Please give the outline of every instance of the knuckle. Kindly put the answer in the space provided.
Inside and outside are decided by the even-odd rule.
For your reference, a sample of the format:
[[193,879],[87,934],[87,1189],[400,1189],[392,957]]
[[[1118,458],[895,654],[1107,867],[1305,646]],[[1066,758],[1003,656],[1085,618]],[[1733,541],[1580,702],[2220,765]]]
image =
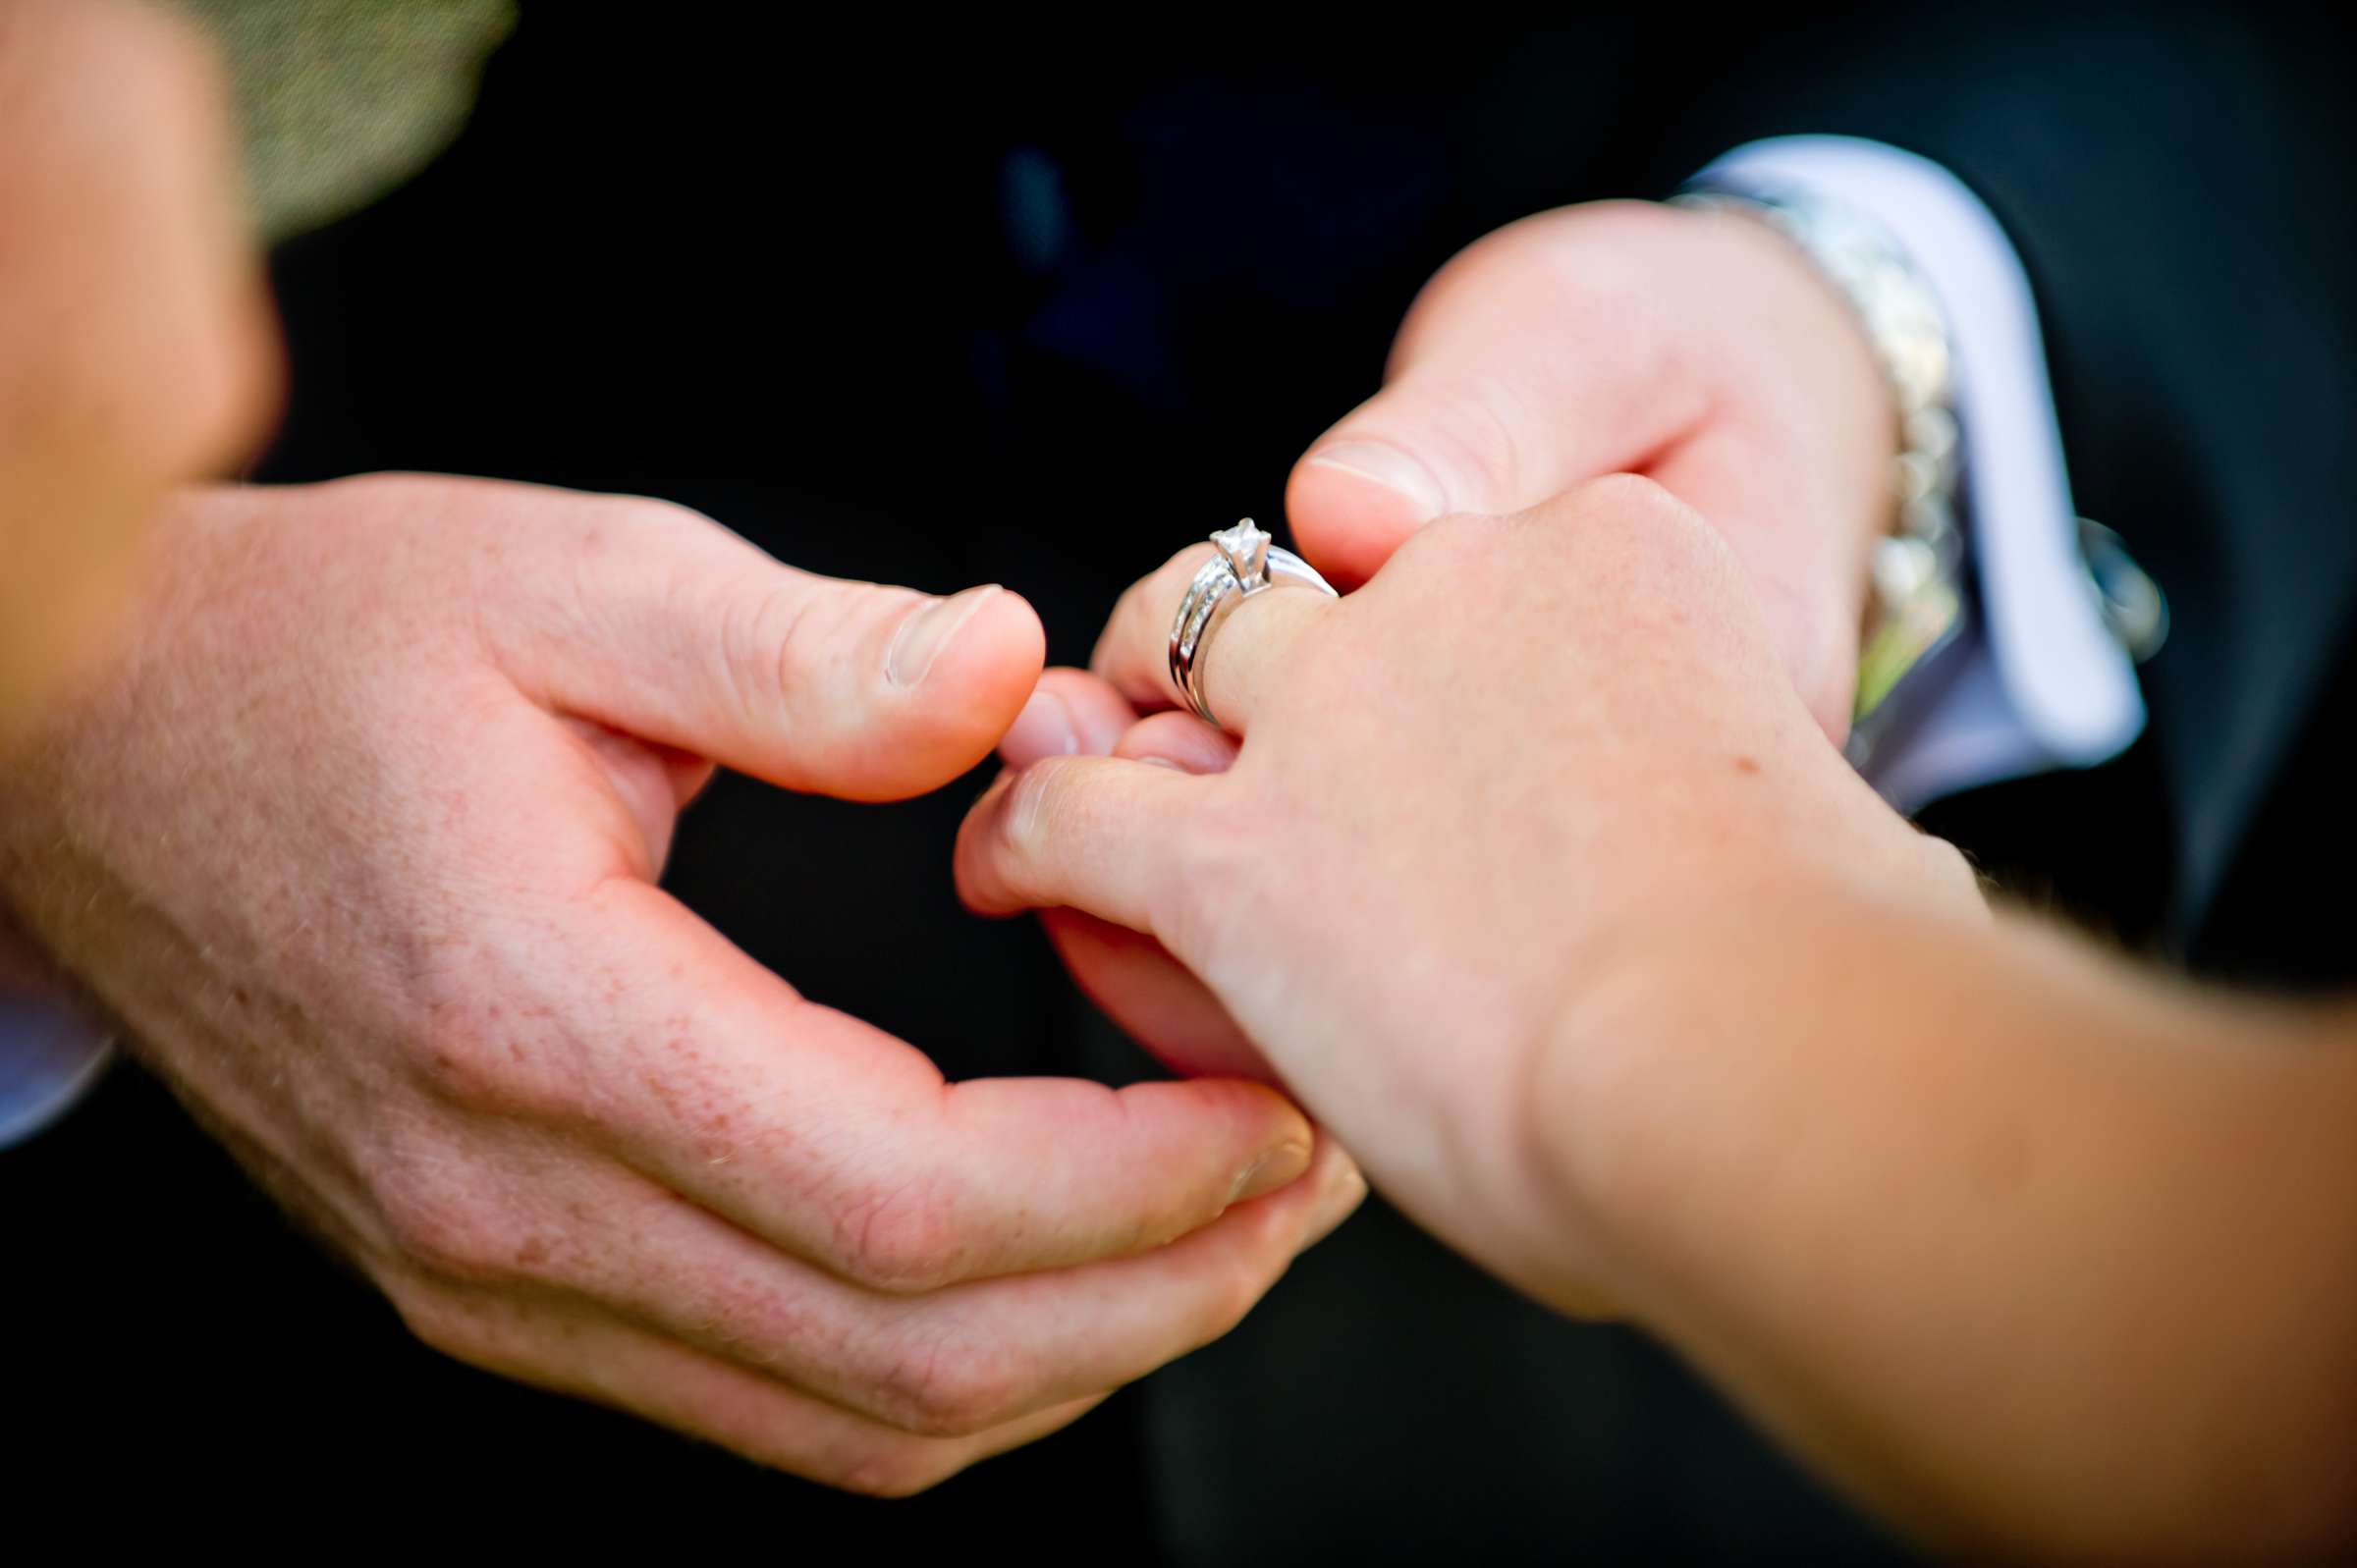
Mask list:
[[750,599],[729,602],[720,620],[718,644],[723,689],[729,694],[733,709],[749,728],[768,724],[811,686],[822,682],[821,671],[812,667],[810,622],[817,609],[817,598],[794,583],[781,583]]
[[914,590],[887,585],[826,582],[785,574],[764,592],[733,602],[722,615],[720,644],[724,679],[740,713],[751,724],[777,725],[789,718],[806,739],[831,723],[838,729],[860,722],[865,700],[885,677],[886,658],[877,640],[902,625],[926,597]]
[[977,1346],[948,1335],[930,1334],[908,1341],[890,1359],[874,1389],[879,1407],[897,1427],[932,1438],[973,1435],[1019,1414],[1034,1380],[1007,1350]]
[[932,1291],[962,1275],[969,1247],[936,1179],[915,1177],[860,1194],[837,1214],[833,1251],[841,1272],[857,1284],[890,1294],[910,1295]]
[[572,1110],[577,1089],[571,1076],[544,1060],[546,1054],[503,1027],[503,1019],[441,1019],[411,1045],[417,1071],[436,1097],[449,1104],[513,1119],[555,1119]]
[[405,1049],[416,1077],[443,1103],[515,1119],[562,1119],[576,1110],[584,1089],[583,1075],[574,1069],[581,1045],[560,1024],[562,1000],[529,983],[526,969],[486,956],[451,963],[425,978]]
[[394,1250],[409,1264],[440,1279],[468,1283],[488,1283],[511,1277],[524,1239],[464,1163],[441,1152],[426,1156],[398,1156],[377,1173],[371,1188],[383,1229]]
[[495,1045],[476,1026],[450,1018],[438,1021],[411,1043],[418,1072],[441,1098],[459,1105],[489,1109],[505,1108],[512,1090]]

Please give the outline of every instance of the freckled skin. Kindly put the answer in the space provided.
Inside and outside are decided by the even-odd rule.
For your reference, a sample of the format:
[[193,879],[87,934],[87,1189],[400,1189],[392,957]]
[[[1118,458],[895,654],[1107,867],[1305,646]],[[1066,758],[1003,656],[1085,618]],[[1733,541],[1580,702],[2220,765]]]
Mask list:
[[721,763],[786,787],[887,800],[936,786],[967,771],[1014,719],[1039,675],[1041,632],[1028,607],[1004,591],[967,601],[914,684],[888,679],[887,651],[939,600],[795,572],[694,514],[658,503],[426,476],[382,476],[316,487],[187,491],[160,537],[164,560],[121,663],[0,764],[0,901],[301,1223],[356,1263],[428,1343],[503,1374],[629,1409],[822,1482],[905,1493],[1072,1420],[1112,1389],[1217,1334],[1364,1193],[1354,1168],[1278,1095],[1234,1082],[1108,1088],[1048,1079],[947,1085],[918,1050],[796,996],[655,886],[677,813]]

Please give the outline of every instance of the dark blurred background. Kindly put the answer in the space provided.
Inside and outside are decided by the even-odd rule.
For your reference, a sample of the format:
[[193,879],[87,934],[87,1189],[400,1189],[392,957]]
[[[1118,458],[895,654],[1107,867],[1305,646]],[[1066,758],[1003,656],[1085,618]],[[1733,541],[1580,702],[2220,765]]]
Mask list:
[[[2039,289],[2080,508],[2120,530],[2175,600],[2177,637],[2147,675],[2155,737],[2096,774],[1989,790],[1931,815],[2011,882],[2152,950],[2251,976],[2345,978],[2339,933],[2273,910],[2314,864],[2313,839],[2207,841],[2206,803],[2340,779],[2331,763],[2285,771],[2294,739],[2219,733],[2215,711],[2270,683],[2330,708],[2357,553],[2336,472],[2347,457],[2347,37],[2340,23],[2191,9],[2033,7],[1702,15],[1660,5],[1512,24],[1482,13],[1311,20],[1102,11],[1056,24],[688,3],[628,8],[528,2],[452,149],[381,201],[282,245],[274,269],[294,354],[293,411],[259,478],[291,482],[390,467],[482,474],[684,501],[805,568],[945,589],[996,579],[1040,607],[1056,660],[1081,661],[1116,591],[1178,545],[1245,514],[1274,519],[1291,460],[1376,384],[1394,326],[1425,276],[1487,229],[1562,201],[1665,193],[1717,153],[1760,135],[1829,131],[1877,136],[1946,162],[2006,221]],[[67,1123],[0,1160],[7,1252],[0,1341],[26,1496],[100,1482],[121,1529],[305,1539],[320,1527],[612,1546],[640,1533],[876,1556],[979,1548],[1140,1562],[1891,1559],[1897,1549],[1801,1478],[1668,1359],[1631,1333],[1554,1321],[1423,1240],[1378,1201],[1302,1262],[1241,1328],[1057,1436],[901,1504],[853,1500],[457,1366],[408,1341],[388,1309],[297,1237],[148,1078],[126,1066]],[[1150,1064],[1074,996],[1032,927],[966,919],[952,896],[948,845],[974,783],[905,806],[849,807],[724,779],[686,820],[668,882],[732,937],[811,994],[920,1044],[954,1074],[1075,1072],[1125,1080]],[[2260,606],[2318,652],[2249,652]],[[2260,553],[2226,525],[2259,510],[2272,532]]]

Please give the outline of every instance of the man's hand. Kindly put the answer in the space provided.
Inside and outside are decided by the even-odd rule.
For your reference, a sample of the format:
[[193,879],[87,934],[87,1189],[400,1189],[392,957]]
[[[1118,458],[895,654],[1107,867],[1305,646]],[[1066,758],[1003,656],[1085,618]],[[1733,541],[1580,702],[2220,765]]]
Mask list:
[[1326,434],[1294,468],[1286,507],[1302,551],[1339,582],[1364,581],[1414,529],[1451,513],[1508,514],[1537,505],[1584,480],[1618,471],[1642,472],[1702,513],[1727,538],[1767,608],[1774,647],[1821,728],[1838,740],[1848,730],[1871,543],[1891,520],[1891,460],[1897,448],[1891,396],[1851,311],[1787,241],[1749,219],[1637,203],[1599,203],[1538,215],[1494,233],[1462,252],[1429,283],[1398,332],[1386,388]]
[[1109,1389],[1222,1332],[1364,1189],[1281,1097],[1251,1084],[945,1083],[916,1050],[796,995],[654,887],[676,813],[718,761],[791,788],[884,800],[945,784],[985,755],[1034,685],[1043,636],[1026,605],[988,587],[946,600],[794,572],[696,515],[656,503],[434,477],[380,477],[312,488],[194,493],[168,526],[162,587],[133,651],[101,687],[0,773],[0,892],[37,942],[128,1030],[142,1056],[289,1206],[369,1272],[421,1336],[466,1361],[642,1413],[789,1470],[867,1491],[904,1492],[1066,1423]]

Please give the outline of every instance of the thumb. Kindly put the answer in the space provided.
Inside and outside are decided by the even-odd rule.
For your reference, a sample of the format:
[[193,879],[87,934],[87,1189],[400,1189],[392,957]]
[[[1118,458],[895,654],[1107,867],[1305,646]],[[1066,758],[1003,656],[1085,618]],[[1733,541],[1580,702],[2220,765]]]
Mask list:
[[1372,575],[1406,537],[1427,522],[1453,513],[1506,514],[1525,510],[1588,478],[1638,466],[1702,415],[1704,400],[1672,374],[1660,308],[1636,304],[1649,297],[1634,247],[1617,242],[1619,228],[1656,221],[1653,212],[1607,204],[1540,215],[1493,233],[1451,261],[1424,289],[1401,325],[1384,389],[1322,436],[1293,468],[1287,495],[1287,515],[1301,549],[1329,574],[1354,583]]
[[941,786],[986,757],[1021,710],[1044,666],[1044,635],[1037,617],[1021,597],[992,584],[938,598],[904,588],[817,576],[786,566],[700,515],[668,504],[618,498],[566,498],[599,514],[566,577],[571,586],[525,664],[535,694],[559,711],[715,761],[788,788],[861,800],[895,800]]

